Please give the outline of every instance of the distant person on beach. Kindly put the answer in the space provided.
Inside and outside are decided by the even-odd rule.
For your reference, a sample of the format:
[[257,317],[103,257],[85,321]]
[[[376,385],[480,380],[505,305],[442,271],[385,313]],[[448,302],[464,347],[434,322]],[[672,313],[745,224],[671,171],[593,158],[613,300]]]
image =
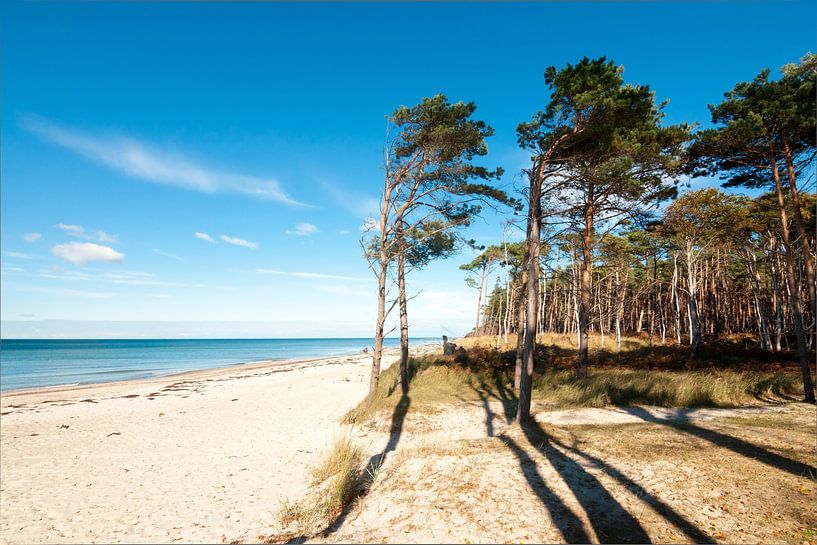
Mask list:
[[364,347],[363,352],[365,354],[369,353],[368,352],[368,347]]

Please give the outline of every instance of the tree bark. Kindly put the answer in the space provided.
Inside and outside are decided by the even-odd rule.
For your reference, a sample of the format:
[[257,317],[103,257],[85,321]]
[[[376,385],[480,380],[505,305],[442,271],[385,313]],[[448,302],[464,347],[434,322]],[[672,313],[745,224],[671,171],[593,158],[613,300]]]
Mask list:
[[588,196],[584,214],[585,225],[582,240],[582,256],[583,260],[580,281],[579,335],[579,354],[577,375],[581,378],[587,377],[587,373],[589,346],[589,333],[591,314],[591,296],[592,269],[593,221],[594,217],[593,200],[593,188],[592,183],[588,190]]
[[475,337],[480,335],[480,323],[482,311],[482,306],[483,294],[485,289],[485,285],[487,273],[487,266],[488,268],[487,262],[482,266],[481,276],[478,299],[476,322],[474,333]]
[[541,224],[541,197],[544,163],[540,161],[537,168],[532,169],[530,176],[528,219],[528,238],[526,246],[526,252],[528,272],[526,291],[526,328],[524,333],[523,366],[520,378],[519,399],[516,421],[521,424],[527,421],[530,417],[532,386],[532,379],[535,357],[535,347],[538,312],[539,263]]
[[520,393],[521,378],[524,360],[524,349],[525,311],[525,305],[522,300],[523,294],[527,294],[527,270],[523,270],[521,277],[520,300],[517,306],[516,321],[517,337],[516,352],[514,382],[514,390],[518,398]]
[[390,192],[387,188],[384,194],[383,210],[381,212],[378,262],[380,268],[378,272],[378,292],[376,324],[373,351],[373,358],[370,381],[369,398],[373,397],[378,390],[383,347],[385,320],[386,285],[388,268],[388,258],[386,228]]
[[794,258],[790,238],[787,213],[783,196],[778,166],[776,160],[772,156],[771,163],[781,227],[785,259],[785,272],[787,286],[790,294],[789,301],[797,342],[797,347],[804,387],[805,401],[809,403],[815,403],[814,389],[811,375],[810,362],[806,345],[806,333],[804,327],[800,294],[795,275]]
[[409,340],[408,336],[409,330],[407,316],[407,301],[405,279],[405,244],[403,238],[403,234],[402,227],[398,227],[397,233],[398,239],[397,267],[399,298],[400,332],[400,353],[399,370],[401,390],[402,394],[407,394],[409,389],[408,378]]
[[784,146],[784,154],[786,163],[789,186],[793,207],[794,222],[802,251],[806,273],[807,283],[807,289],[809,296],[809,309],[812,321],[817,319],[817,299],[814,267],[808,233],[806,231],[804,221],[802,217],[801,205],[792,155],[787,143]]
[[689,295],[690,333],[690,358],[695,358],[701,341],[700,321],[699,317],[697,297],[697,257],[690,241],[686,241],[685,256],[687,264],[687,279]]

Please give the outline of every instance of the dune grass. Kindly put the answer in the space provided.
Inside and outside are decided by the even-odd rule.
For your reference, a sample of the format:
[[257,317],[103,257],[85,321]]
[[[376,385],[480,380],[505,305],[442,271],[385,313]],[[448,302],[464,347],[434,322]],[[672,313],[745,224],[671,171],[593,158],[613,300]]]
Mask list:
[[348,435],[340,435],[315,466],[310,469],[311,479],[309,492],[302,500],[295,502],[285,500],[280,504],[276,517],[278,521],[286,530],[283,534],[270,537],[266,542],[276,542],[284,536],[284,541],[295,537],[315,535],[328,526],[363,492],[365,486],[363,464],[364,452]]
[[[598,349],[591,351],[590,376],[580,379],[574,375],[575,351],[564,347],[567,336],[552,336],[547,340],[561,343],[539,347],[533,387],[533,404],[539,408],[554,409],[616,405],[650,405],[668,407],[732,407],[767,401],[793,400],[803,395],[799,373],[785,359],[773,360],[762,354],[742,353],[734,346],[711,349],[693,362],[688,359],[686,346],[649,346],[647,341],[638,338],[628,339],[620,354]],[[429,411],[441,410],[440,404],[461,402],[502,401],[508,409],[515,409],[516,401],[513,386],[514,352],[495,349],[496,337],[485,342],[482,338],[457,341],[458,346],[469,345],[469,350],[462,349],[452,356],[435,355],[412,358],[410,362],[410,393],[412,410]],[[401,397],[397,383],[397,369],[393,366],[383,373],[375,396],[366,399],[346,414],[343,420],[347,424],[362,423],[380,411],[393,411]]]

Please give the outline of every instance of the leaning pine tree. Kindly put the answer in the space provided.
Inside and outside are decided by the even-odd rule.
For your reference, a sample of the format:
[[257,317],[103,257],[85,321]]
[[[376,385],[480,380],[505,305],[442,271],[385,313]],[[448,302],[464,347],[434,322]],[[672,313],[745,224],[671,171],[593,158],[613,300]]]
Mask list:
[[537,113],[530,122],[520,124],[517,130],[520,147],[532,152],[532,166],[529,172],[528,212],[529,232],[528,273],[525,348],[526,371],[522,375],[517,421],[523,421],[529,417],[531,383],[537,326],[538,252],[544,199],[550,201],[546,209],[564,218],[581,238],[582,269],[580,277],[579,342],[578,376],[587,376],[588,340],[592,303],[592,257],[598,229],[612,230],[624,219],[642,216],[650,208],[675,194],[675,186],[667,181],[681,165],[681,146],[688,138],[689,131],[687,125],[661,126],[663,104],[657,105],[648,86],[623,84],[623,68],[603,57],[593,60],[585,58],[560,70],[550,66],[545,73],[545,82],[551,90],[551,98],[545,110]]
[[493,134],[493,129],[484,122],[471,117],[476,108],[475,103],[449,103],[445,95],[435,95],[410,108],[402,106],[389,118],[390,128],[385,157],[386,173],[381,202],[381,215],[373,253],[367,253],[378,275],[378,313],[375,334],[375,344],[370,386],[370,397],[378,389],[386,313],[386,286],[390,264],[395,261],[398,295],[393,304],[399,304],[400,318],[401,356],[399,365],[401,389],[405,393],[408,389],[408,328],[406,282],[406,264],[414,268],[422,266],[432,259],[449,255],[453,252],[455,232],[469,225],[485,203],[511,203],[505,193],[486,182],[501,177],[502,168],[490,169],[473,163],[474,158],[488,154],[485,139]]

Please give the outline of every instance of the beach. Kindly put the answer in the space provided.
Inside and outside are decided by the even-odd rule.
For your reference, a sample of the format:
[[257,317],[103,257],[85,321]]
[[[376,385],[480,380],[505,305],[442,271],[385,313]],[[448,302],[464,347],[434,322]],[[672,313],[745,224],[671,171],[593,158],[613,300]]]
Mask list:
[[[339,418],[367,394],[371,364],[371,353],[315,359],[246,365],[184,373],[161,378],[65,388],[47,388],[3,393],[0,400],[0,540],[4,543],[127,543],[252,541],[275,530],[275,512],[283,499],[296,500],[305,492],[309,467],[340,431]],[[396,361],[398,349],[385,350],[383,368]]]

